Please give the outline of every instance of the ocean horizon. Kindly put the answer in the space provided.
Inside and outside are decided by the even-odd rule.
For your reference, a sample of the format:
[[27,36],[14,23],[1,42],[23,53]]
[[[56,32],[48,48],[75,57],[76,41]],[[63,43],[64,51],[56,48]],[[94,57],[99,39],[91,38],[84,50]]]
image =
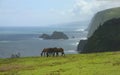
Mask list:
[[[66,54],[72,54],[77,53],[77,46],[80,40],[86,38],[87,32],[88,31],[84,31],[86,27],[81,27],[80,29],[78,28],[67,28],[61,27],[63,28],[57,27],[59,28],[55,27],[56,28],[52,27],[51,28],[49,27],[0,27],[0,58],[10,58],[12,54],[15,54],[20,53],[21,55],[21,57],[34,56],[40,56],[40,54],[43,48],[59,47],[57,48],[62,47],[64,49]],[[60,39],[61,40],[44,40],[41,38],[39,38],[39,36],[45,33],[48,34],[53,34],[51,33],[55,31],[60,31],[65,33],[69,38],[68,40],[64,40]],[[76,38],[71,38],[74,36]]]

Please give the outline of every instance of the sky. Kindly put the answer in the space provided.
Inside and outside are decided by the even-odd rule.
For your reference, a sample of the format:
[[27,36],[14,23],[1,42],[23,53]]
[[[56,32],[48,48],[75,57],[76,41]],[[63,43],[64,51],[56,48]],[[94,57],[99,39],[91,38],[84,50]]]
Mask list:
[[120,6],[120,4],[119,0],[0,0],[0,26],[42,26],[40,27],[48,26],[52,26],[56,24],[68,23],[73,22],[80,21],[78,22],[86,21],[86,22],[91,20],[91,19],[96,12],[106,9],[114,7],[116,7]]

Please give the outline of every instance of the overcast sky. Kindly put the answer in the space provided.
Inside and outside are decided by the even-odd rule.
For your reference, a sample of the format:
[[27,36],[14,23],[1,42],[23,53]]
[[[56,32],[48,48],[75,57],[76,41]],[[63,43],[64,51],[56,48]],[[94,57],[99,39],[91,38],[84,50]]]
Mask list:
[[0,26],[48,26],[56,24],[65,23],[73,22],[78,21],[85,21],[90,20],[95,13],[101,10],[108,9],[106,8],[116,7],[120,6],[120,4],[119,0],[100,0],[0,0]]

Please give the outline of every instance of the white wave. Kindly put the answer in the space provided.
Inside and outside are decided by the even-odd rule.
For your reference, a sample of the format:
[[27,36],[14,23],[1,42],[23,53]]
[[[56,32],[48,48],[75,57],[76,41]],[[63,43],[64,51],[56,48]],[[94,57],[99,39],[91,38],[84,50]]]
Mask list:
[[79,43],[80,42],[75,42],[77,43],[72,43],[71,45],[77,46]]
[[75,50],[68,50],[64,52],[73,53],[77,53],[77,51]]
[[77,29],[74,31],[85,31],[85,29]]
[[83,37],[83,38],[80,39],[82,40],[87,40],[87,37]]
[[33,38],[31,39],[38,40],[43,40],[43,38]]

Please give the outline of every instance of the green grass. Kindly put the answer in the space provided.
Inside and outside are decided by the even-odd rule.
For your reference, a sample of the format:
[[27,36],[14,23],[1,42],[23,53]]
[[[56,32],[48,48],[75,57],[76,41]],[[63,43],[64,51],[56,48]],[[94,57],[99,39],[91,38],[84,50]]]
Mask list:
[[82,54],[75,54],[67,55],[64,57],[61,56],[57,57],[26,57],[22,58],[6,59],[0,59],[0,75],[120,75],[120,52],[106,52],[104,53],[100,53]]

